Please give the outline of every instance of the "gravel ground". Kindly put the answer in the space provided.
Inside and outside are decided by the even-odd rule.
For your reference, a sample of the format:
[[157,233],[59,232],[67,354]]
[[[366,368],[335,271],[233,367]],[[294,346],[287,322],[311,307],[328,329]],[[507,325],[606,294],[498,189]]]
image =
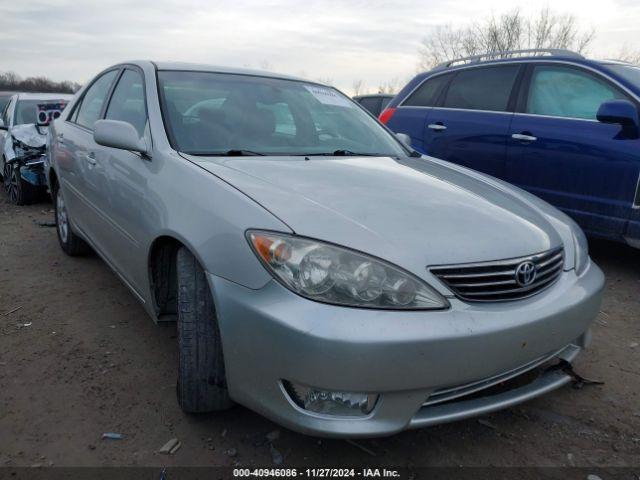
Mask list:
[[[58,245],[54,229],[37,223],[53,220],[51,203],[43,203],[26,207],[9,206],[2,195],[0,202],[0,466],[54,465],[59,466],[172,466],[211,465],[272,466],[274,450],[284,456],[284,465],[394,465],[399,467],[438,466],[640,466],[640,251],[614,243],[591,241],[592,257],[608,275],[603,310],[593,327],[593,346],[577,360],[576,371],[586,377],[603,380],[606,384],[578,390],[568,387],[518,407],[484,417],[378,439],[350,443],[343,440],[321,440],[291,432],[240,406],[224,413],[193,416],[182,414],[175,397],[176,355],[175,327],[156,327],[130,293],[98,257],[72,258],[65,256]],[[157,449],[176,436],[182,447],[173,455],[160,455]],[[123,440],[101,440],[102,432],[123,433]],[[271,431],[276,438],[270,443],[266,437]]]

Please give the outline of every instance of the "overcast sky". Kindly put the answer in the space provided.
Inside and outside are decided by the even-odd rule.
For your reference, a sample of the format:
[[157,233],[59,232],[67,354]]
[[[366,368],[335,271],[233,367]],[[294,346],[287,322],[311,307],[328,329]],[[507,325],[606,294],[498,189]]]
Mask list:
[[[0,71],[13,71],[22,76],[45,75],[57,80],[87,81],[100,70],[112,64],[131,59],[148,59],[190,61],[229,66],[266,67],[270,70],[317,79],[331,80],[334,85],[350,93],[354,80],[363,79],[370,90],[395,78],[405,81],[416,72],[420,39],[437,25],[450,24],[455,26],[520,7],[524,13],[534,13],[548,4],[517,0],[397,0],[390,2],[374,0],[238,0],[234,1],[160,0],[0,0]],[[564,0],[550,4],[555,13],[573,13],[584,28],[596,28],[597,36],[589,52],[599,57],[614,54],[624,46],[638,49],[640,33],[640,0]]]

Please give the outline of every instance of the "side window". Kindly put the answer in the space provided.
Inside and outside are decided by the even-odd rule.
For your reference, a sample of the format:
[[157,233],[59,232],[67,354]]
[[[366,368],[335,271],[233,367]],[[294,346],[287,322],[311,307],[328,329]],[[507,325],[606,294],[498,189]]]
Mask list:
[[113,70],[106,73],[96,80],[89,88],[85,94],[79,107],[75,122],[80,125],[93,130],[94,123],[99,119],[101,111],[110,87],[118,71]]
[[70,122],[77,123],[77,119],[78,115],[82,102],[81,98],[74,107],[74,109],[68,119]]
[[507,65],[482,68],[473,68],[461,71],[456,75],[448,89],[443,106],[449,108],[491,111],[507,111],[509,99],[520,67],[519,65]]
[[140,136],[142,136],[147,122],[147,117],[144,93],[143,80],[141,75],[137,71],[126,69],[120,79],[114,91],[108,106],[105,118],[107,119],[124,121],[129,123],[134,126]]
[[603,102],[614,99],[627,99],[624,95],[613,86],[589,73],[573,68],[558,66],[538,66],[534,68],[530,84],[526,112],[541,115],[595,120],[598,109]]
[[423,83],[417,90],[412,93],[409,97],[402,105],[405,106],[418,106],[423,107],[434,106],[442,89],[451,77],[450,73],[446,75],[440,75],[432,78]]

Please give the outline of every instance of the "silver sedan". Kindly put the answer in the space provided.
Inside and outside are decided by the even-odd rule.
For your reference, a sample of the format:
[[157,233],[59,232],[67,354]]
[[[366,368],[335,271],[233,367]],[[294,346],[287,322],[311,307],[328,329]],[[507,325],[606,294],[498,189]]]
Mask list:
[[100,73],[76,97],[52,127],[48,179],[55,202],[58,238],[64,251],[73,256],[94,249],[132,291],[155,322],[176,321],[178,333],[178,401],[186,413],[226,409],[236,401],[296,431],[325,436],[374,436],[461,419],[514,405],[570,382],[572,359],[589,344],[589,327],[599,310],[604,279],[600,269],[590,261],[584,235],[570,218],[528,193],[475,171],[417,154],[358,105],[331,87],[295,78],[259,72],[187,64],[136,62],[114,66]]

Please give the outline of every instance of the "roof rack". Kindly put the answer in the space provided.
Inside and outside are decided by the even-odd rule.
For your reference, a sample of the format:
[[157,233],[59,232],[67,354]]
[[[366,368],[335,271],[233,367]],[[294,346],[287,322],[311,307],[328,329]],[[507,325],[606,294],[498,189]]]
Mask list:
[[545,55],[571,57],[572,58],[584,58],[580,53],[565,49],[538,48],[539,49],[529,49],[505,51],[499,51],[464,57],[447,61],[436,66],[435,69],[444,69],[461,64],[480,63],[480,62],[506,58],[512,58],[524,56],[540,56]]

